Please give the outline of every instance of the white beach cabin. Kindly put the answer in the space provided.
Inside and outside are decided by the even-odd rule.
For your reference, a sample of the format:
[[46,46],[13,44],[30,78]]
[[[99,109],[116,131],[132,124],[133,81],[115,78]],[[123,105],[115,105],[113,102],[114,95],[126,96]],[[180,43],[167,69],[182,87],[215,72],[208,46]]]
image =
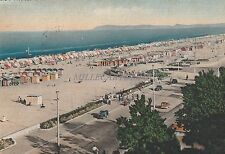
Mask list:
[[41,105],[43,103],[42,96],[40,95],[28,95],[26,98],[26,105]]

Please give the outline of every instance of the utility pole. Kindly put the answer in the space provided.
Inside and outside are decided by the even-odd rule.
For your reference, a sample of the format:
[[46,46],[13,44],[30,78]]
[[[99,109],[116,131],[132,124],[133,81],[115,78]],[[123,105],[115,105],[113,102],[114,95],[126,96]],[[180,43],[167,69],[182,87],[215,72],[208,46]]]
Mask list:
[[[220,58],[218,50],[219,42],[219,37],[218,39],[216,34],[215,39],[216,37],[216,41],[215,45],[216,43],[215,47],[216,45],[215,49],[216,48],[215,52],[215,56],[218,62],[220,63],[219,59],[220,61],[219,56]],[[217,72],[217,77],[220,77],[220,72],[219,68],[220,68],[218,65]],[[217,45],[217,43],[218,43],[218,44]]]
[[153,73],[153,110],[155,110],[155,78],[154,65],[152,65]]
[[57,103],[57,142],[58,154],[60,153],[60,142],[59,129],[59,92],[57,89],[56,93],[57,97],[56,99]]
[[193,40],[195,40],[194,47],[195,51],[194,49],[194,75],[196,72],[196,67],[195,69],[196,65],[196,38]]

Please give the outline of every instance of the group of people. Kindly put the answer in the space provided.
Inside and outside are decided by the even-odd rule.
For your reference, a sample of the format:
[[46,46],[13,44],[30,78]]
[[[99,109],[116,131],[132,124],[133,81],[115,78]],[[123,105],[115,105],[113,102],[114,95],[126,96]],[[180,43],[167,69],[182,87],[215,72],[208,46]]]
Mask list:
[[26,99],[22,99],[19,95],[18,99],[18,103],[26,104]]

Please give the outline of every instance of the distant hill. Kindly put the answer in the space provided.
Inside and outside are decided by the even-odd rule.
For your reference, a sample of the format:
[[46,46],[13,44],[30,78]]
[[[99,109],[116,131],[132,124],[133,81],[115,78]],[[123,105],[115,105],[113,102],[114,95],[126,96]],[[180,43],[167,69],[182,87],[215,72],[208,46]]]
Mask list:
[[108,25],[98,26],[93,29],[95,30],[116,30],[133,29],[154,29],[167,28],[165,29],[170,28],[188,28],[205,27],[225,27],[225,23],[221,23],[217,24],[203,24],[187,25],[177,24],[173,26],[167,25]]

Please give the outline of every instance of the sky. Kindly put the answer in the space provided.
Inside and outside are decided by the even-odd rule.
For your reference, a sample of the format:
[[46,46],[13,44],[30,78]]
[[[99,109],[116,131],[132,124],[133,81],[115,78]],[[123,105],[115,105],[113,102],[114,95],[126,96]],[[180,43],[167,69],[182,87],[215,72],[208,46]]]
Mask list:
[[63,30],[82,30],[91,29],[101,25],[167,25],[184,24],[188,25],[193,24],[204,24],[225,23],[225,0],[0,0],[0,31],[31,31],[54,30],[60,29]]

